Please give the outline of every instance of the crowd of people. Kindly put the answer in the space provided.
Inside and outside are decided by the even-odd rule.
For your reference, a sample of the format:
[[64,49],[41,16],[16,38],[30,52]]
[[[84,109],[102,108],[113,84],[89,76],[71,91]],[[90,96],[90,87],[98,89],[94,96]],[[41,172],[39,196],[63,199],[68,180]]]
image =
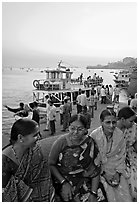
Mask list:
[[[119,103],[119,95],[120,91],[118,87],[113,88],[110,84],[92,90],[89,99],[83,90],[79,90],[79,93],[76,99],[76,113],[72,114],[72,104],[69,97],[65,96],[60,107],[59,116],[60,125],[63,127],[61,131],[67,133],[58,137],[52,145],[50,152],[47,152],[46,143],[40,134],[39,111],[37,102],[30,103],[29,105],[21,103],[19,108],[13,109],[5,105],[8,110],[14,112],[15,115],[21,118],[17,118],[11,129],[10,143],[3,148],[2,157],[2,200],[5,202],[15,202],[19,201],[40,202],[44,201],[49,202],[130,202],[137,201],[137,102],[131,100],[129,104],[115,112],[114,106],[108,107],[101,111],[100,116],[100,125],[90,133],[91,121],[94,116],[94,112],[98,107],[98,101],[103,104]],[[49,96],[46,96],[46,113],[47,119],[45,131],[51,129],[51,135],[56,135],[56,129],[55,125],[56,117],[56,108]],[[29,113],[33,113],[31,118],[26,118]],[[135,99],[138,99],[136,94]]]

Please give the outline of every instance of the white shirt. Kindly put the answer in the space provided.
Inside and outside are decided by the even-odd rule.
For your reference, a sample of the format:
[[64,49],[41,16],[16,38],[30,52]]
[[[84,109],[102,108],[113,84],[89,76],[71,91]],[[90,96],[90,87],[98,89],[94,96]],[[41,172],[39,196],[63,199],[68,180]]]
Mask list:
[[111,87],[109,87],[109,94],[112,95],[113,95],[113,88]]
[[56,115],[56,107],[54,105],[50,106],[50,107],[48,115],[48,119],[51,121],[55,119]]
[[79,105],[81,102],[81,95],[78,95],[76,100]]
[[102,96],[106,96],[105,89],[103,88],[101,88],[101,93],[100,91],[101,95]]
[[63,106],[65,105],[61,104],[59,110],[61,115],[62,113],[63,115]]
[[114,94],[117,95],[121,94],[120,93],[120,88],[116,87],[114,90]]
[[83,106],[87,106],[88,105],[87,98],[85,94],[81,94],[81,99],[80,97],[81,102],[80,105]]

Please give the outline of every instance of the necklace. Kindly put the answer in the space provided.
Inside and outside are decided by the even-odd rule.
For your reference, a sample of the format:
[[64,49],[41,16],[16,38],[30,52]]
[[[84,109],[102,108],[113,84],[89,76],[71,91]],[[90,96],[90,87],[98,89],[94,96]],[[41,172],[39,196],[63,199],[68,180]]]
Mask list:
[[12,149],[16,159],[18,163],[19,164],[20,164],[20,160],[19,159],[13,146],[12,145]]
[[107,143],[107,154],[111,152],[112,147],[113,143],[113,138],[110,138],[109,142],[108,140]]

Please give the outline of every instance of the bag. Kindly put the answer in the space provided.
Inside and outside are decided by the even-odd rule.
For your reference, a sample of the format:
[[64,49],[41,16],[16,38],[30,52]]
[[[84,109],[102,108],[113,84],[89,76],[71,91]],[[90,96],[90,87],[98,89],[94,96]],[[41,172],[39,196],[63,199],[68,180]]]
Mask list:
[[8,183],[4,190],[4,192],[2,194],[2,201],[5,202],[26,202],[30,196],[33,190],[34,189],[32,189],[28,186],[21,180],[18,182],[18,180],[16,180],[14,176],[11,176],[11,178]]

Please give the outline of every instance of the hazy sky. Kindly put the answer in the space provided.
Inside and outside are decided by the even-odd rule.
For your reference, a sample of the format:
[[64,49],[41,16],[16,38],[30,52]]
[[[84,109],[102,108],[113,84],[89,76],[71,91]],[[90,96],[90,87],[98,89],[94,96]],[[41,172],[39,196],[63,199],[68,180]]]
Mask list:
[[133,57],[137,57],[137,4],[134,2],[123,2],[117,3],[111,2],[103,2],[94,3],[96,2],[84,3],[79,2],[77,3],[66,3],[62,2],[52,3],[47,2],[41,3],[23,3],[19,2],[15,3],[8,3],[4,2],[2,5],[2,55],[3,53],[2,61],[3,65],[20,66],[47,66],[56,64],[60,59],[74,65],[88,65],[105,64],[117,60],[121,60],[125,57],[129,56]]

